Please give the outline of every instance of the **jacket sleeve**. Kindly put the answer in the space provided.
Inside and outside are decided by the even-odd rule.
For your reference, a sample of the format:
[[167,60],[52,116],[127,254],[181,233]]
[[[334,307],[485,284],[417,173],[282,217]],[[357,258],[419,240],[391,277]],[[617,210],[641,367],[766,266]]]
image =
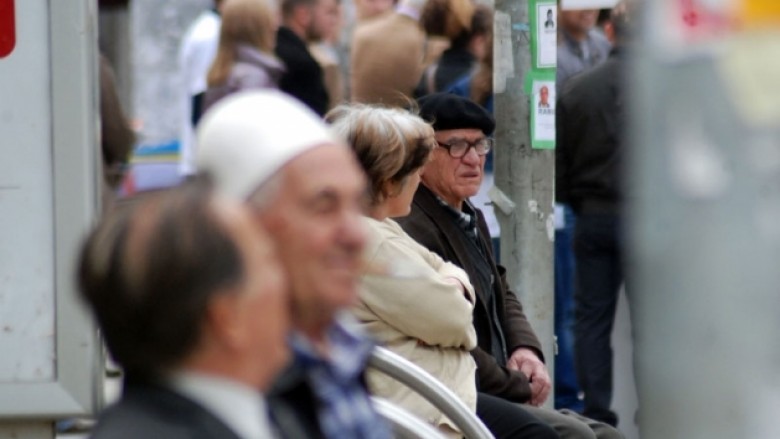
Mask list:
[[474,348],[471,353],[477,365],[477,374],[479,391],[514,402],[520,403],[524,403],[529,401],[531,397],[531,390],[527,377],[523,374],[517,371],[511,370],[498,364],[493,356],[479,348]]
[[[472,315],[474,303],[474,293],[472,287],[465,296],[460,286],[447,281],[441,272],[409,252],[408,248],[394,240],[381,243],[377,254],[382,260],[393,261],[404,261],[404,266],[397,274],[385,275],[365,275],[362,280],[360,298],[364,306],[382,321],[404,334],[417,339],[428,345],[435,346],[463,348],[470,350],[476,346],[476,332],[472,323]],[[442,265],[446,272],[450,267]]]
[[472,304],[476,303],[476,295],[475,290],[469,279],[468,275],[463,269],[452,263],[444,260],[442,257],[426,248],[409,237],[410,245],[417,247],[419,253],[434,270],[441,276],[445,278],[449,277],[458,280],[465,290],[466,295],[468,299]]
[[523,347],[530,348],[535,351],[541,361],[545,361],[541,345],[525,315],[522,306],[514,293],[508,287],[506,280],[506,269],[499,265],[498,268],[505,293],[504,301],[505,313],[504,331],[507,345],[507,351],[509,356],[517,349]]

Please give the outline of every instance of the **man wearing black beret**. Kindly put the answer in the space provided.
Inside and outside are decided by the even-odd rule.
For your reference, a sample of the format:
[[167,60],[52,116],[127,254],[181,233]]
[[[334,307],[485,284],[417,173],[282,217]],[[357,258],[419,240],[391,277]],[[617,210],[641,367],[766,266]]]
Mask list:
[[493,256],[488,229],[481,212],[467,200],[477,193],[482,182],[486,155],[494,144],[490,137],[496,125],[493,117],[473,101],[449,93],[435,93],[419,99],[420,115],[434,126],[437,145],[421,174],[422,183],[415,194],[411,214],[398,220],[406,232],[432,251],[463,268],[467,273],[477,293],[477,304],[474,310],[474,323],[478,338],[478,347],[471,352],[477,364],[479,391],[522,404],[525,409],[554,428],[562,438],[621,438],[621,434],[610,426],[584,418],[572,412],[560,412],[540,407],[549,396],[551,385],[540,343],[525,316],[517,297],[507,287],[504,267],[497,265]]

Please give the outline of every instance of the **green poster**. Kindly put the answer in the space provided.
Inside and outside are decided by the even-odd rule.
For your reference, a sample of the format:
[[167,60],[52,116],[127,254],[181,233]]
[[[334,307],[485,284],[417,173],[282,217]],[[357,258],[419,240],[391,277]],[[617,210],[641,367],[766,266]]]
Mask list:
[[556,94],[555,72],[544,71],[546,72],[530,72],[527,76],[526,90],[530,99],[529,112],[530,110],[530,122],[531,144],[532,148],[539,149],[554,149],[556,144],[556,120],[555,116]]

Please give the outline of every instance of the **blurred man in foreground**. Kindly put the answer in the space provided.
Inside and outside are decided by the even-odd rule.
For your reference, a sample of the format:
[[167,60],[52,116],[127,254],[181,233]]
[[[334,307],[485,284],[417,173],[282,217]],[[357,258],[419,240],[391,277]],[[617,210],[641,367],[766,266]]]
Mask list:
[[366,233],[362,225],[362,214],[366,204],[366,180],[351,150],[333,137],[321,120],[301,103],[281,92],[269,91],[251,91],[224,98],[205,115],[198,130],[198,170],[213,177],[219,192],[249,205],[256,221],[267,229],[277,244],[280,257],[290,279],[294,330],[290,338],[295,359],[274,387],[272,409],[289,408],[296,416],[276,416],[277,423],[286,431],[300,430],[288,437],[364,438],[387,438],[390,433],[371,405],[365,385],[364,370],[373,345],[356,329],[354,320],[344,314],[357,298],[357,288],[362,269],[362,252],[366,243]]
[[101,414],[92,438],[204,438],[260,439],[273,437],[263,394],[290,356],[284,338],[289,326],[285,277],[267,236],[254,224],[246,207],[214,196],[204,182],[190,182],[181,187],[118,203],[90,235],[82,251],[78,276],[81,293],[95,315],[112,357],[123,367],[127,375],[121,400]]

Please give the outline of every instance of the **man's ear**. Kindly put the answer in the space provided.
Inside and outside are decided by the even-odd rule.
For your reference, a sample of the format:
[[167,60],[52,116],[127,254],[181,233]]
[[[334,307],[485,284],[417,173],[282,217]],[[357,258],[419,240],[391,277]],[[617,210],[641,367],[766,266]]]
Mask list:
[[232,349],[237,349],[246,343],[243,332],[241,330],[241,310],[242,302],[240,293],[236,292],[225,292],[214,297],[208,305],[207,318],[209,328],[214,337],[220,341],[223,346],[228,346]]

